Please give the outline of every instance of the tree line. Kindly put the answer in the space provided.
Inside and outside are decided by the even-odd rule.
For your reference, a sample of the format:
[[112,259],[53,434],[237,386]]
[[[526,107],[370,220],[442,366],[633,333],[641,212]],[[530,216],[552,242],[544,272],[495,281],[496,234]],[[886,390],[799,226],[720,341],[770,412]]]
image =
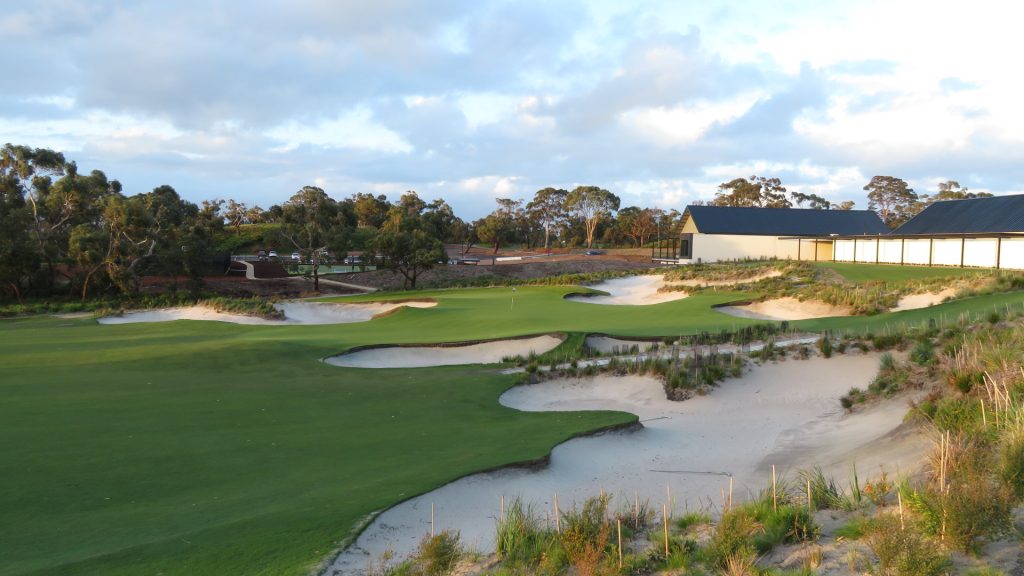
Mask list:
[[[340,257],[353,249],[363,251],[378,264],[404,276],[406,287],[414,287],[421,272],[449,258],[444,245],[460,244],[463,256],[476,244],[489,244],[495,254],[506,244],[522,245],[527,249],[561,247],[626,246],[640,247],[678,235],[683,215],[677,210],[621,205],[621,198],[602,187],[587,185],[568,190],[550,187],[538,190],[529,201],[498,197],[494,211],[476,220],[462,220],[442,198],[427,202],[410,190],[393,203],[383,195],[357,193],[337,201],[320,188],[306,185],[282,204],[265,209],[229,199],[204,200],[199,205],[183,199],[168,184],[129,197],[120,184],[97,169],[82,175],[76,164],[54,150],[7,144],[0,151],[0,299],[72,294],[84,299],[96,293],[136,294],[142,275],[185,276],[196,290],[218,252],[217,239],[255,223],[274,224],[275,238],[312,265],[315,289],[319,289],[319,269],[328,259]],[[818,195],[787,190],[779,179],[754,176],[724,182],[710,204],[719,206],[806,207],[810,209],[853,209],[853,201],[832,204]],[[902,179],[876,175],[866,187],[870,209],[874,210],[893,228],[935,200],[990,196],[967,191],[954,181],[944,182],[935,196],[918,196]],[[354,234],[359,228],[371,234]]]
[[[954,180],[948,180],[939,184],[937,192],[932,195],[916,193],[903,179],[891,176],[874,176],[864,188],[868,201],[868,209],[876,212],[886,225],[894,229],[908,220],[931,204],[938,201],[991,197],[988,192],[971,192]],[[748,178],[738,178],[720,185],[715,198],[706,204],[721,206],[783,208],[802,208],[832,210],[852,210],[855,206],[854,201],[845,201],[835,204],[818,195],[796,191],[788,191],[779,178],[768,178],[755,175]],[[700,200],[692,204],[704,204]]]

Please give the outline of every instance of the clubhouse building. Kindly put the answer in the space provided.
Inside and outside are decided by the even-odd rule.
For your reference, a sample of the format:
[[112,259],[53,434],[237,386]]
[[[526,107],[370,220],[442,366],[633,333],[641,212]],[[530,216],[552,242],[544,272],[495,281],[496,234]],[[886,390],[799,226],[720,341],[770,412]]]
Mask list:
[[905,265],[934,265],[1024,270],[1024,194],[936,202],[895,230],[889,230],[874,212],[862,210],[829,210],[700,206],[687,206],[679,242],[667,248],[660,244],[651,255],[657,260],[691,263],[752,259],[780,259],[874,263]]

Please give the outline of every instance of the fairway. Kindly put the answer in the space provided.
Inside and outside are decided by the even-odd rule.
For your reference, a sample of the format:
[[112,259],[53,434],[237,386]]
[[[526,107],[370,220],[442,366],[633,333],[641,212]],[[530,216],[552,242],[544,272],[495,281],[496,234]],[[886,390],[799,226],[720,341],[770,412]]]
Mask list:
[[956,278],[978,276],[989,276],[999,271],[968,268],[914,266],[836,262],[818,262],[816,266],[835,271],[845,279],[852,282],[885,281],[897,282],[919,280],[927,280],[937,278]]
[[[482,366],[381,370],[338,368],[319,360],[358,345],[467,341],[556,332],[597,332],[626,336],[664,336],[733,328],[755,322],[717,313],[710,306],[755,296],[743,293],[708,293],[648,307],[604,306],[566,301],[565,295],[585,288],[551,286],[517,288],[493,288],[418,292],[415,297],[437,299],[436,309],[406,309],[368,323],[318,326],[249,326],[194,321],[106,326],[84,319],[29,318],[0,321],[0,440],[5,448],[0,481],[0,574],[191,574],[308,574],[368,514],[472,472],[542,457],[556,444],[576,434],[634,421],[635,416],[617,412],[525,413],[501,407],[496,400],[516,379]],[[932,308],[864,318],[835,318],[792,323],[806,329],[863,330],[966,313],[983,314],[995,307],[1021,306],[1021,292],[959,301]],[[408,298],[409,292],[338,299],[356,301]]]

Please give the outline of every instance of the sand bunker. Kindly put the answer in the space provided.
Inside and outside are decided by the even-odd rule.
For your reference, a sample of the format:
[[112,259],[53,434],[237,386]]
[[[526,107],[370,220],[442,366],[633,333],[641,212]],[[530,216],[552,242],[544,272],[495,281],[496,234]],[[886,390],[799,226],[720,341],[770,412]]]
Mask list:
[[787,297],[757,302],[747,305],[718,307],[714,309],[728,315],[745,318],[768,320],[799,320],[817,318],[841,316],[849,316],[853,313],[849,307],[832,305],[819,301],[802,301],[791,297]]
[[791,479],[799,469],[818,465],[842,483],[854,459],[863,479],[876,476],[882,463],[890,473],[918,467],[922,452],[916,450],[928,441],[920,434],[898,434],[906,408],[906,399],[895,399],[852,415],[844,414],[837,399],[852,386],[864,387],[877,372],[878,356],[866,355],[782,362],[758,367],[740,379],[725,382],[710,394],[682,402],[667,401],[661,384],[653,378],[600,376],[587,379],[564,379],[513,388],[500,397],[503,405],[526,411],[561,411],[591,409],[624,410],[640,416],[644,429],[575,439],[554,448],[549,466],[539,470],[513,469],[469,476],[385,511],[333,564],[328,574],[359,574],[389,547],[401,557],[411,551],[430,526],[431,503],[435,510],[436,530],[456,529],[470,547],[490,552],[501,499],[520,498],[542,517],[551,510],[555,492],[563,510],[603,491],[612,495],[613,510],[633,502],[634,491],[659,509],[670,487],[673,511],[716,508],[732,474],[738,500],[770,483],[770,463]]
[[899,299],[897,306],[890,310],[894,312],[924,308],[932,306],[941,303],[947,298],[954,297],[957,291],[953,288],[948,288],[936,293],[930,292],[905,296]]
[[778,270],[773,270],[768,272],[763,273],[744,278],[724,280],[712,281],[700,279],[690,279],[672,283],[673,285],[686,286],[705,286],[709,287],[724,286],[730,286],[747,283],[751,283],[766,279],[782,276],[782,272]]
[[463,345],[433,346],[390,346],[367,348],[327,358],[323,361],[334,366],[364,368],[412,368],[451,365],[478,364],[492,364],[501,362],[506,356],[527,356],[531,353],[541,354],[557,347],[563,341],[555,336],[545,335],[536,337],[494,341]]
[[198,320],[227,322],[239,324],[260,325],[329,324],[351,323],[368,321],[379,315],[387,313],[403,307],[423,308],[436,306],[436,302],[418,301],[399,302],[351,303],[346,304],[311,302],[287,302],[275,304],[274,308],[284,313],[284,320],[272,320],[253,316],[221,312],[202,306],[160,309],[126,313],[120,316],[103,317],[97,320],[102,324],[121,324],[145,322],[162,322],[180,320]]
[[608,295],[591,295],[575,294],[567,296],[567,300],[593,304],[616,305],[646,305],[657,304],[687,298],[687,293],[680,291],[674,291],[658,292],[661,288],[667,285],[662,275],[645,275],[611,279],[588,287],[608,293]]

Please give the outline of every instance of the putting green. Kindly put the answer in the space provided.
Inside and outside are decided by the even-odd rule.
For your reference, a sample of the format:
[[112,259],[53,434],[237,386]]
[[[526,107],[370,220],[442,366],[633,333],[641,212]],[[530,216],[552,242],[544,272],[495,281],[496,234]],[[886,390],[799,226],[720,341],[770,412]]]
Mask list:
[[[496,399],[515,379],[480,366],[378,371],[332,367],[318,360],[357,345],[477,340],[557,331],[644,335],[676,335],[754,323],[712,311],[712,305],[752,296],[741,293],[704,294],[648,307],[600,306],[563,300],[564,294],[582,289],[566,287],[519,287],[514,294],[508,287],[415,293],[417,298],[437,298],[436,309],[409,309],[363,324],[316,326],[249,326],[191,321],[104,326],[89,320],[17,319],[0,321],[0,443],[5,447],[0,470],[0,574],[308,574],[367,514],[471,472],[544,456],[556,443],[579,433],[635,420],[631,415],[608,412],[566,413],[522,413],[501,407]],[[865,319],[845,318],[792,323],[806,328],[865,329],[896,322],[921,322],[942,312],[983,314],[993,307],[1022,303],[1020,292]],[[409,297],[406,293],[345,299],[355,301]]]

